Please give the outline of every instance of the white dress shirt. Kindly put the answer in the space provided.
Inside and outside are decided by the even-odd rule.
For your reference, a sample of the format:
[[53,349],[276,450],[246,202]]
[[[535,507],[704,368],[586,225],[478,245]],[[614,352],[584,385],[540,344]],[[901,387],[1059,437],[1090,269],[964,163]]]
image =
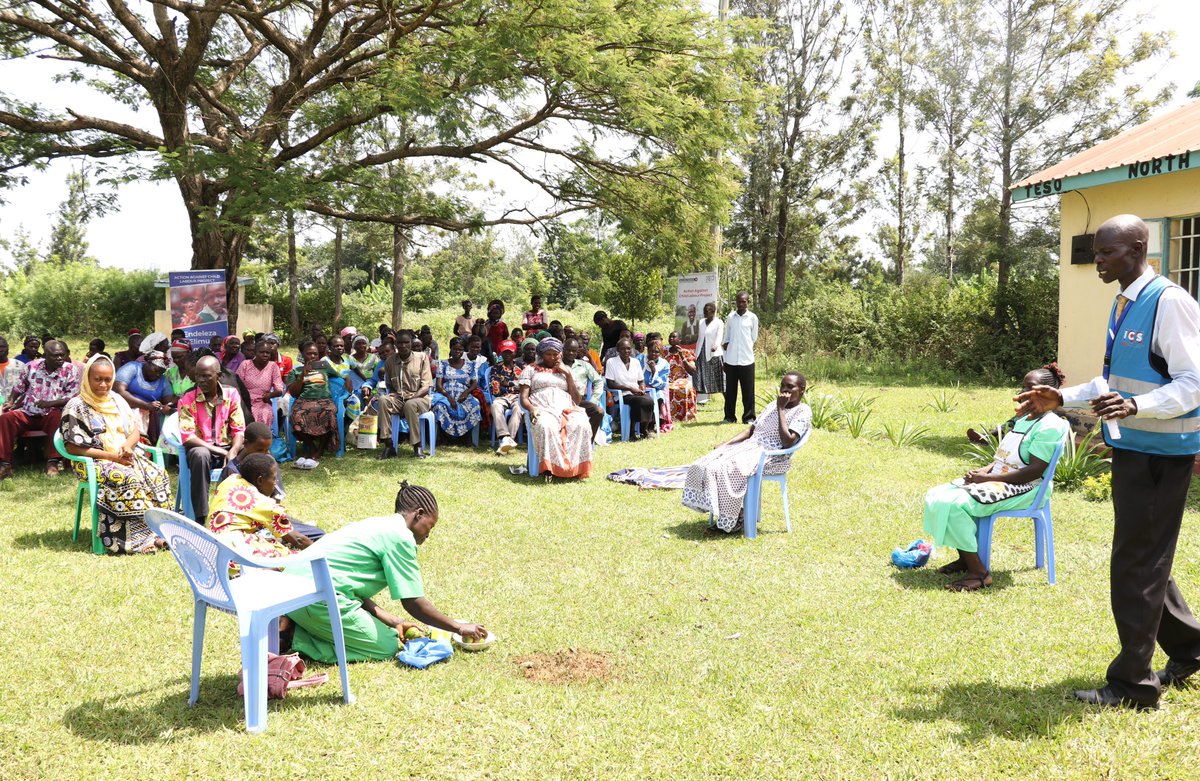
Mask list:
[[753,346],[757,339],[759,326],[757,316],[748,309],[744,315],[739,315],[735,309],[726,317],[725,332],[725,346],[724,361],[726,365],[743,366],[750,365],[755,362]]
[[716,357],[721,357],[724,353],[723,345],[724,339],[724,322],[719,318],[714,316],[712,322],[702,321],[699,340],[696,346],[696,354],[698,359],[706,361]]
[[631,355],[628,368],[624,363],[618,354],[605,362],[604,378],[628,387],[637,388],[640,382],[644,382],[644,366],[637,356]]
[[[1170,382],[1154,391],[1132,397],[1137,406],[1137,416],[1152,419],[1172,419],[1200,407],[1200,305],[1182,288],[1172,285],[1161,293],[1155,319],[1151,351],[1166,360]],[[1102,376],[1085,383],[1061,389],[1064,406],[1082,406],[1099,395],[1104,380]],[[1120,293],[1132,303],[1157,273],[1151,268]]]

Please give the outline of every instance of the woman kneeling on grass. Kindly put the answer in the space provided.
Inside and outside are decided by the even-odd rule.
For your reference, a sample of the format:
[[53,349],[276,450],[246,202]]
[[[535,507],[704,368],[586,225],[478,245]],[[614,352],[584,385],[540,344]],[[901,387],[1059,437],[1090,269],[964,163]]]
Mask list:
[[[799,372],[789,372],[783,376],[776,401],[768,405],[749,428],[696,461],[688,470],[682,501],[685,506],[714,516],[716,525],[709,528],[719,532],[734,533],[741,530],[744,517],[744,501],[749,479],[757,470],[763,451],[789,449],[811,428],[812,411],[802,400],[806,387],[806,379]],[[777,455],[769,458],[764,465],[764,475],[784,475],[789,468],[791,455]]]
[[[959,558],[937,570],[944,574],[966,573],[965,577],[948,584],[945,588],[955,591],[974,591],[992,585],[992,577],[978,554],[977,531],[978,519],[1003,510],[1023,509],[1030,506],[1054,451],[1069,433],[1068,423],[1052,413],[1020,417],[1000,442],[991,464],[968,472],[961,478],[930,489],[925,496],[924,529],[938,545],[947,545],[958,549]],[[1055,362],[1026,374],[1022,388],[1027,391],[1037,384],[1059,388],[1065,378]]]
[[[427,489],[402,482],[396,497],[394,515],[364,519],[327,534],[302,553],[291,558],[284,572],[311,578],[311,567],[307,562],[308,555],[321,555],[327,559],[341,614],[347,659],[351,661],[392,659],[399,652],[406,629],[417,626],[381,609],[372,599],[386,587],[392,599],[400,600],[405,611],[420,622],[473,639],[484,639],[488,632],[478,624],[461,624],[445,616],[424,595],[416,547],[424,543],[438,519],[437,501]],[[288,622],[281,621],[282,634],[292,633],[290,649],[321,663],[337,663],[328,612],[323,602],[287,614]]]

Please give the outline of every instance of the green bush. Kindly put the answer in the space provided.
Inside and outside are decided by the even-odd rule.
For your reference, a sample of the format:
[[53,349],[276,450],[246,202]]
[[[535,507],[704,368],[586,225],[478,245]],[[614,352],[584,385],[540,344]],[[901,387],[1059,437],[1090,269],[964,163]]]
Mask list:
[[136,325],[144,330],[153,326],[154,311],[164,305],[163,291],[155,286],[157,273],[150,271],[126,271],[81,263],[60,265],[40,263],[27,272],[16,272],[3,279],[3,294],[0,298],[0,331],[12,339],[26,332],[41,333],[45,331],[57,335],[105,335],[121,333]]
[[1002,382],[1014,379],[1055,357],[1057,347],[1058,281],[1056,274],[1013,276],[1005,305],[1007,326],[998,331],[993,320],[997,301],[996,277],[988,273],[950,283],[943,278],[920,273],[912,275],[902,286],[869,283],[858,289],[845,281],[814,276],[805,280],[785,311],[763,329],[762,348],[770,368],[803,355],[802,368],[830,357],[853,362],[858,368],[877,367],[886,375],[902,374],[913,367],[927,367],[934,371],[947,370],[955,377]]
[[1111,500],[1112,491],[1111,482],[1111,472],[1087,478],[1082,482],[1082,492],[1085,499],[1089,501],[1098,502],[1107,502]]

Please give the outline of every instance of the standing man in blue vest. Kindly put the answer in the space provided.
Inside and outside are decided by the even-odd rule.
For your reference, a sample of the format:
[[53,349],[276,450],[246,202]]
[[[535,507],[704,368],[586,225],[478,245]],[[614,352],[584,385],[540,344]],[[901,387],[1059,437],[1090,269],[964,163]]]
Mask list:
[[[1200,670],[1200,626],[1170,574],[1196,454],[1200,447],[1200,307],[1189,293],[1156,273],[1147,263],[1148,228],[1134,215],[1120,215],[1105,222],[1095,231],[1094,250],[1098,274],[1104,283],[1119,282],[1120,290],[1110,313],[1103,375],[1086,384],[1060,389],[1040,385],[1018,396],[1019,412],[1049,410],[1065,405],[1089,403],[1094,413],[1105,421],[1105,441],[1113,448],[1112,489],[1115,521],[1110,567],[1111,605],[1122,648],[1107,670],[1107,687],[1074,692],[1078,700],[1095,705],[1157,709],[1162,686],[1178,685]],[[1170,659],[1164,670],[1152,672],[1151,663],[1157,641]]]

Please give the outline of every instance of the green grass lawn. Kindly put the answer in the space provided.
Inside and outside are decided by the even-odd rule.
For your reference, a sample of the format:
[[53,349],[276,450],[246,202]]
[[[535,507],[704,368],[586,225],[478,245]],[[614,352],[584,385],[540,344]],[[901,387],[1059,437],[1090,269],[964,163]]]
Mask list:
[[[350,671],[357,704],[342,706],[336,682],[271,704],[266,736],[245,735],[235,677],[240,667],[235,622],[223,614],[210,614],[199,705],[186,707],[191,631],[190,593],[172,557],[94,557],[86,538],[71,543],[72,483],[28,467],[0,486],[0,541],[6,564],[0,580],[0,630],[6,663],[0,682],[0,778],[734,778],[1196,778],[1200,693],[1170,690],[1158,713],[1089,710],[1071,700],[1070,690],[1098,685],[1116,646],[1106,587],[1111,508],[1063,491],[1054,498],[1059,586],[1033,567],[1033,534],[1025,521],[1001,521],[994,548],[995,587],[979,594],[950,594],[932,569],[901,573],[889,564],[890,549],[920,536],[923,491],[964,471],[963,432],[969,424],[1008,417],[1010,389],[960,389],[951,413],[926,409],[935,387],[837,389],[879,395],[869,430],[889,421],[921,421],[933,431],[922,445],[900,450],[881,440],[818,430],[798,456],[790,477],[793,534],[785,534],[778,490],[768,485],[759,540],[706,537],[703,517],[680,507],[678,492],[643,492],[602,478],[617,467],[686,464],[738,429],[721,424],[716,403],[703,408],[701,419],[657,440],[599,449],[592,480],[549,484],[507,473],[524,455],[503,458],[462,446],[439,447],[436,459],[378,462],[356,451],[309,474],[286,469],[292,514],[331,530],[365,516],[388,513],[400,478],[431,486],[441,503],[441,520],[421,552],[427,594],[448,614],[484,623],[501,638],[493,648],[416,673],[389,663],[358,663]],[[569,650],[592,653],[594,676],[571,684],[528,680],[525,657]],[[1200,604],[1200,534],[1191,508],[1180,543],[1175,573],[1185,593]]]

